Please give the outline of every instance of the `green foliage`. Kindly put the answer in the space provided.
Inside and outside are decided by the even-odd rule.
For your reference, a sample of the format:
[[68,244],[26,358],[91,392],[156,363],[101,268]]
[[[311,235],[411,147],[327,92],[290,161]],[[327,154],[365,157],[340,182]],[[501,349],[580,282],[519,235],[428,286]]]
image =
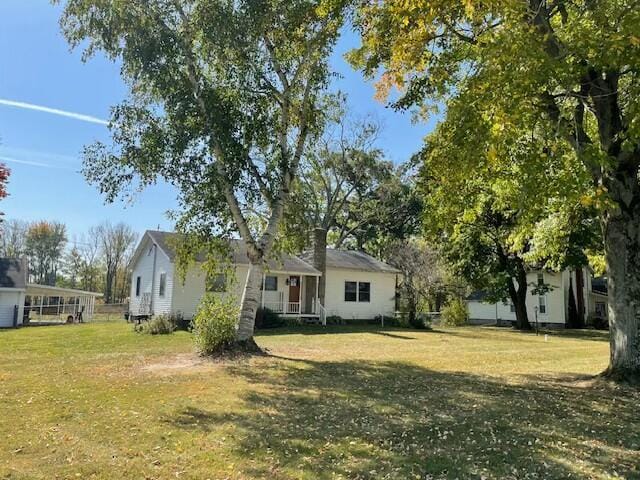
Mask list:
[[330,315],[326,317],[326,324],[329,325],[345,325],[346,323],[344,319],[341,316],[337,315]]
[[193,328],[192,331],[197,351],[203,355],[213,355],[222,352],[234,342],[235,338],[237,321],[239,313],[238,301],[231,296],[223,297],[213,294],[206,294],[202,299],[192,323]]
[[258,309],[256,316],[255,325],[255,329],[262,329],[277,328],[285,325],[286,321],[277,313],[265,307],[263,309],[262,307]]
[[448,303],[442,310],[441,317],[441,325],[446,326],[462,326],[468,323],[468,312],[466,302],[459,298],[455,298]]
[[176,319],[175,319],[169,315],[156,315],[149,320],[135,326],[134,330],[139,333],[154,335],[160,335],[171,334],[176,330],[177,326]]

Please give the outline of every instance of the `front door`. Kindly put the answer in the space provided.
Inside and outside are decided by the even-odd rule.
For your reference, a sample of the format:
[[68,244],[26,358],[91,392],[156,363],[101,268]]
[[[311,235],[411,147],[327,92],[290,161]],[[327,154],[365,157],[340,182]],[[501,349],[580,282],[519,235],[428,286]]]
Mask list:
[[289,304],[288,313],[300,313],[300,276],[289,276]]

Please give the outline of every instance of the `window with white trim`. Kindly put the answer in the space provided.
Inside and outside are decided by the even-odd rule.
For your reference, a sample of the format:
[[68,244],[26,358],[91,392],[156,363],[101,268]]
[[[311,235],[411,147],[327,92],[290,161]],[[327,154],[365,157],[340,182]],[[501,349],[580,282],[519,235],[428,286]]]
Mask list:
[[278,289],[278,277],[276,276],[272,276],[268,275],[264,277],[264,281],[263,290],[268,291],[277,291]]
[[344,294],[344,302],[370,302],[371,290],[371,282],[365,282],[345,281]]

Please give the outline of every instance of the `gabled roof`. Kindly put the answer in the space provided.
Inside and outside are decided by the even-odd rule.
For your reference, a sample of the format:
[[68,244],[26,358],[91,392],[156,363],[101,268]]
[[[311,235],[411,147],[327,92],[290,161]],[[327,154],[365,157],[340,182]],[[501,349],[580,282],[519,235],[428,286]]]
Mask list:
[[27,281],[27,271],[26,262],[20,259],[6,258],[0,258],[0,288],[8,288],[25,289]]
[[[320,275],[320,272],[303,260],[292,255],[282,253],[276,258],[272,259],[267,262],[267,266],[268,270],[273,271],[287,272],[314,275]],[[177,238],[177,234],[173,232],[155,231],[149,230],[144,233],[165,253],[172,263],[175,261],[175,252],[172,240]],[[232,263],[236,265],[249,265],[246,244],[241,240],[230,240],[231,248]],[[196,261],[203,262],[206,260],[206,255],[202,252],[196,256]],[[144,243],[144,237],[141,241],[140,246]]]
[[[326,252],[326,263],[327,269],[338,269],[353,270],[369,272],[392,273],[399,273],[401,271],[363,252],[358,251],[329,249]],[[303,257],[308,261],[312,258],[310,253]]]

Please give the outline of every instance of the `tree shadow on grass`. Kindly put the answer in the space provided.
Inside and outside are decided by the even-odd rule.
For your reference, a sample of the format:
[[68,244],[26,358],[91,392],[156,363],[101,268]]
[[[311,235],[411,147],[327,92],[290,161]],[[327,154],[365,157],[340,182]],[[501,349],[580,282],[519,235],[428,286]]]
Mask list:
[[265,336],[295,334],[302,335],[321,335],[365,333],[379,333],[384,334],[388,333],[401,334],[403,333],[414,334],[418,332],[430,332],[426,329],[421,330],[399,327],[382,327],[379,325],[341,325],[319,326],[308,326],[303,326],[257,330],[255,335],[258,337]]
[[244,464],[244,474],[252,478],[376,479],[439,478],[586,478],[607,475],[614,471],[623,478],[640,478],[640,420],[638,413],[640,395],[637,391],[604,387],[587,389],[570,384],[523,378],[522,383],[511,384],[499,379],[459,373],[445,373],[397,362],[325,362],[278,358],[269,369],[236,364],[227,367],[229,371],[256,386],[242,398],[242,410],[220,414],[193,406],[177,412],[169,421],[174,427],[208,432],[230,424],[236,427],[232,448],[251,461]]

